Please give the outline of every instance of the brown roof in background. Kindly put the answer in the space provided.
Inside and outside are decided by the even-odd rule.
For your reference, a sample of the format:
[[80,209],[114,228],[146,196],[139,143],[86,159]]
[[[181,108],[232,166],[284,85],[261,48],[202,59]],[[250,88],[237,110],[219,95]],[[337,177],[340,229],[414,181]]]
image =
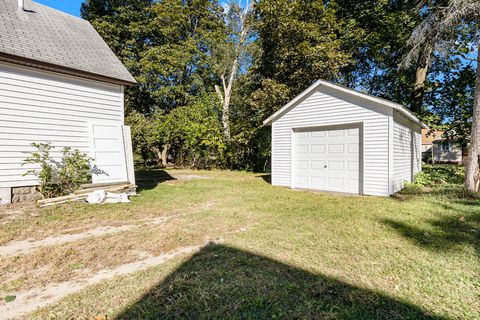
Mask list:
[[422,129],[422,144],[426,144],[429,145],[433,144],[433,140],[434,141],[441,138],[444,132],[442,131],[431,131],[428,129]]

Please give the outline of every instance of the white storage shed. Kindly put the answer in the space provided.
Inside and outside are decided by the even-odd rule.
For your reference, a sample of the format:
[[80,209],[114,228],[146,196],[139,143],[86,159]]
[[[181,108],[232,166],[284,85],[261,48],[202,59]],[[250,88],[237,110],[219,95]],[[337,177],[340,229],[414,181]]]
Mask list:
[[402,189],[405,182],[413,181],[415,174],[421,170],[421,128],[428,128],[408,110],[399,104],[327,82],[320,79],[266,120],[263,124],[272,126],[272,184],[285,187],[369,195],[388,196]]
[[136,84],[135,80],[95,30],[89,22],[28,0],[22,1],[0,0],[0,204],[28,200],[39,182],[34,175],[24,175],[28,169],[34,169],[34,165],[21,166],[24,160],[33,149],[31,143],[49,143],[55,147],[52,157],[59,158],[63,147],[77,149],[93,158],[96,169],[92,179],[94,183],[104,183],[130,181],[134,183],[134,172],[129,128],[124,125],[124,87]]

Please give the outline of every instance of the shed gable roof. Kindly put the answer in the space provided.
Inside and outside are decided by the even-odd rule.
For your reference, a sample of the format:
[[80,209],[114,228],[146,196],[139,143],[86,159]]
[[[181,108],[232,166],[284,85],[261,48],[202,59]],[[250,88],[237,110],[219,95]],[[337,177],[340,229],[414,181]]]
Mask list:
[[35,61],[47,66],[56,66],[72,71],[79,70],[78,75],[87,74],[97,75],[102,78],[119,80],[126,83],[137,83],[131,75],[88,21],[67,14],[29,0],[25,0],[25,11],[18,10],[17,0],[0,0],[0,56],[4,61],[15,62],[17,57],[22,64],[36,66]]
[[322,80],[318,80],[313,84],[293,99],[283,107],[272,115],[262,123],[265,125],[268,125],[277,120],[292,109],[300,101],[305,97],[314,91],[322,87],[322,86],[341,92],[364,99],[384,106],[392,108],[399,111],[409,119],[423,128],[429,128],[423,123],[414,115],[411,112],[401,105],[385,99],[362,93],[358,91],[348,88],[331,83],[327,81]]

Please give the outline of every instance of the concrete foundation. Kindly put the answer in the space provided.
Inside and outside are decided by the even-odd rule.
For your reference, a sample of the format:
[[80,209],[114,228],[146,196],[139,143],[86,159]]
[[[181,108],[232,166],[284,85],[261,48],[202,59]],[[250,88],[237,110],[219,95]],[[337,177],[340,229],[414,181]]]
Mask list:
[[43,198],[43,197],[36,189],[36,187],[32,186],[34,187],[15,187],[11,189],[11,196],[12,194],[11,201],[12,203],[29,202],[37,201],[38,200]]
[[0,187],[0,205],[8,204],[11,203],[12,193],[12,188],[8,187]]

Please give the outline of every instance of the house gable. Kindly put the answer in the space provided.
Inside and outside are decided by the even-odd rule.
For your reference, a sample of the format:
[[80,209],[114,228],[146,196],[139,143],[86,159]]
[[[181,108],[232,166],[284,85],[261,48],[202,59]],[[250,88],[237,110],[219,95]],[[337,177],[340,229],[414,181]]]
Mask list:
[[355,90],[344,87],[322,80],[318,80],[275,113],[264,121],[264,125],[269,125],[283,116],[312,93],[316,91],[323,91],[330,92],[330,94],[336,95],[347,101],[358,101],[365,100],[361,105],[377,105],[394,109],[402,113],[408,118],[419,125],[423,128],[429,128],[419,120],[408,110],[402,106],[393,102],[380,98],[359,92]]

